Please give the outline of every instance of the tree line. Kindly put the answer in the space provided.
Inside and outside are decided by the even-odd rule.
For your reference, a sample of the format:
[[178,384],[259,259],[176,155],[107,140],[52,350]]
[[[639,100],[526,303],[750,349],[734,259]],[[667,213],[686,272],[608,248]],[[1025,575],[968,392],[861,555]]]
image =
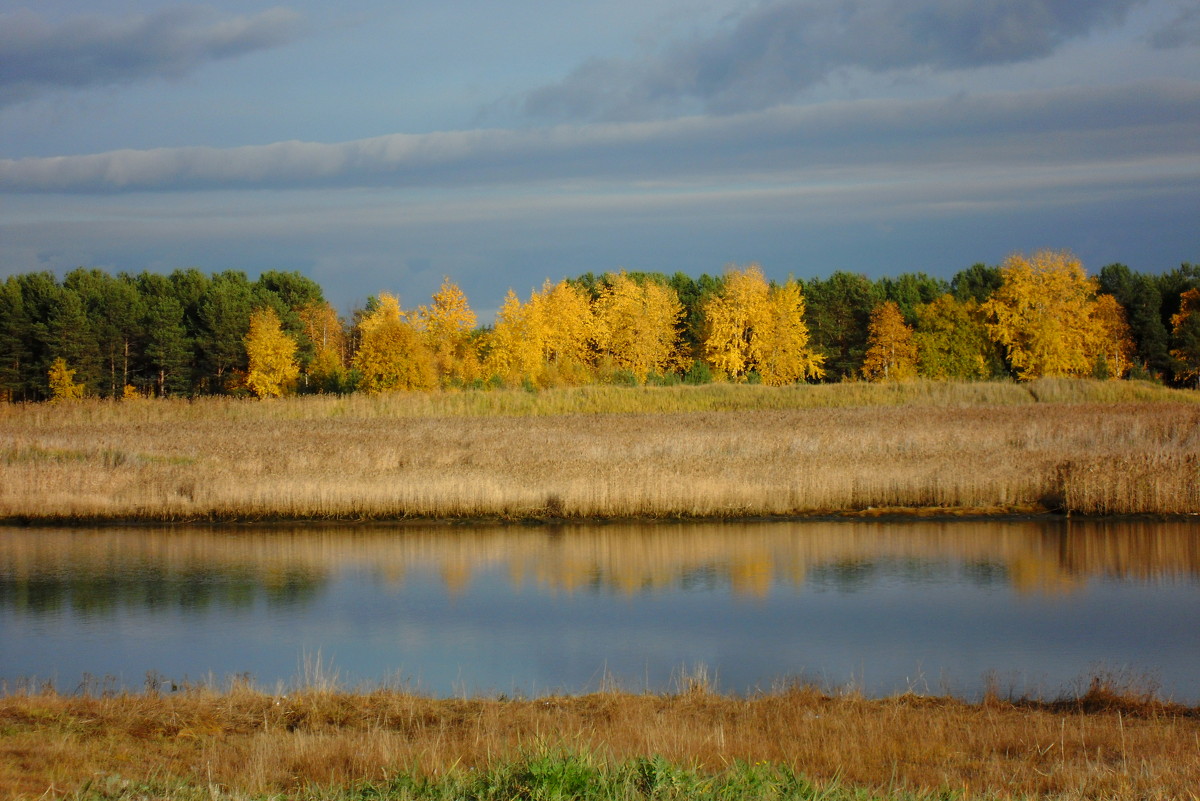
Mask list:
[[48,271],[10,276],[0,286],[0,397],[13,402],[91,396],[107,398],[250,394],[266,397],[294,392],[377,392],[444,387],[522,386],[530,388],[597,383],[697,383],[724,380],[780,385],[806,381],[1031,378],[1050,376],[1132,377],[1179,385],[1200,385],[1200,266],[1189,264],[1155,276],[1112,263],[1089,277],[1078,260],[1067,252],[1043,251],[1030,255],[1014,254],[997,266],[976,264],[945,280],[917,272],[872,281],[859,274],[837,271],[825,279],[768,281],[758,266],[731,267],[718,276],[619,271],[547,282],[523,301],[510,289],[493,324],[481,327],[461,290],[448,278],[427,305],[405,309],[394,294],[381,293],[344,320],[325,299],[321,286],[296,272],[266,271],[253,282],[236,270],[208,275],[195,269],[134,275],[79,268],[59,281]]

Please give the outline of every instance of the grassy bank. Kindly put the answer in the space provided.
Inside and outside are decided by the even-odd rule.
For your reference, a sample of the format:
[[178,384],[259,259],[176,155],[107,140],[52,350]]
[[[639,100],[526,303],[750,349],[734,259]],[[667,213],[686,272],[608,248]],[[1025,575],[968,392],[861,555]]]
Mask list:
[[391,689],[349,693],[317,686],[273,695],[238,685],[220,692],[199,687],[168,694],[58,694],[48,691],[0,695],[0,794],[7,798],[346,798],[910,798],[1194,799],[1200,783],[1200,709],[1161,702],[1133,685],[1117,686],[1099,677],[1065,701],[1013,701],[991,697],[978,704],[908,695],[878,700],[796,686],[749,698],[718,696],[697,682],[669,695],[604,692],[584,696],[525,699],[431,699]]
[[510,391],[297,398],[267,402],[223,400],[0,406],[0,520],[43,521],[472,518],[724,518],[908,511],[996,513],[1062,510],[1088,514],[1200,514],[1200,407],[1197,394],[1129,382],[1046,381],[1030,383],[830,385],[783,388],[728,386],[645,388],[592,387],[532,393]]

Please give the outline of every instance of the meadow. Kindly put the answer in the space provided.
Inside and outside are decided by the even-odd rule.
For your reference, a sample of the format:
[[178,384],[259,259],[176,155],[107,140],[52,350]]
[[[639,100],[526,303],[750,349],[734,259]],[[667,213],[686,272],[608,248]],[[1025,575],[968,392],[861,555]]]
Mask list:
[[784,387],[729,385],[654,387],[595,386],[530,392],[509,390],[294,397],[270,401],[218,398],[0,405],[0,519],[16,522],[471,519],[518,520],[651,518],[712,519],[835,515],[1067,513],[1192,515],[1200,510],[1200,394],[1137,382],[1044,380],[1032,382],[846,384]]
[[202,686],[177,689],[152,685],[144,694],[115,694],[96,686],[68,695],[36,687],[0,696],[0,791],[7,799],[137,799],[571,799],[904,799],[1195,799],[1200,782],[1200,709],[1167,703],[1122,677],[1095,676],[1070,697],[1056,700],[1006,699],[994,694],[975,704],[909,694],[871,701],[852,691],[830,694],[809,686],[786,686],[757,696],[737,697],[710,693],[703,675],[683,676],[672,694],[629,694],[615,689],[570,697],[429,699],[394,687],[347,693],[336,688],[336,677],[309,676],[304,686],[267,693],[236,682],[220,690]]

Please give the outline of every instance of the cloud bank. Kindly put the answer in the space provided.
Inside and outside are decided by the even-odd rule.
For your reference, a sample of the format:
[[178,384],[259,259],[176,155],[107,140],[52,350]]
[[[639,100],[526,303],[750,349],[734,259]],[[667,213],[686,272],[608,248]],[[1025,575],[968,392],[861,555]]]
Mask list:
[[219,19],[214,11],[199,7],[180,6],[145,15],[138,15],[116,20],[98,17],[77,17],[61,22],[50,22],[27,8],[0,16],[0,106],[27,100],[54,89],[73,89],[133,82],[157,77],[176,78],[193,71],[204,64],[286,44],[299,37],[302,27],[300,15],[280,6],[255,15]]
[[760,109],[787,102],[840,69],[855,68],[876,72],[923,67],[938,70],[968,68],[1030,60],[1050,55],[1063,43],[1123,20],[1127,12],[1143,0],[850,0],[774,0],[757,5],[715,35],[675,43],[637,59],[597,59],[585,63],[560,82],[531,91],[523,100],[523,110],[532,117],[553,119],[630,120],[666,117],[688,107],[715,113],[730,113]]
[[961,164],[1058,164],[1180,156],[1195,158],[1200,137],[1200,82],[1158,81],[1111,87],[989,94],[972,97],[914,100],[863,100],[771,109],[724,116],[512,130],[486,130],[386,136],[340,143],[287,142],[225,149],[201,147],[116,151],[92,155],[0,160],[0,185],[10,192],[108,193],[112,192],[370,186],[408,187],[489,185],[589,179],[601,182],[746,178],[825,172],[841,167],[904,165],[906,169]]

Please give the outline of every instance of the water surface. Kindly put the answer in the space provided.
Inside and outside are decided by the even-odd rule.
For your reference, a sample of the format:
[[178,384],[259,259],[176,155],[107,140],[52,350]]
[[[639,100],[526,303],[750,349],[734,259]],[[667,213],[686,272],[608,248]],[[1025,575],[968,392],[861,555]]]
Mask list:
[[1005,692],[1055,695],[1072,690],[1091,671],[1128,672],[1160,682],[1164,696],[1200,702],[1200,526],[1188,522],[1002,522],[674,524],[543,527],[204,528],[67,530],[0,529],[0,676],[10,687],[35,678],[68,690],[88,681],[140,689],[148,672],[171,683],[249,676],[263,688],[294,684],[317,664],[347,685],[403,684],[431,695],[580,693],[612,682],[631,690],[671,690],[700,673],[725,691],[750,692],[796,678],[881,695],[906,690],[976,697],[989,680]]

